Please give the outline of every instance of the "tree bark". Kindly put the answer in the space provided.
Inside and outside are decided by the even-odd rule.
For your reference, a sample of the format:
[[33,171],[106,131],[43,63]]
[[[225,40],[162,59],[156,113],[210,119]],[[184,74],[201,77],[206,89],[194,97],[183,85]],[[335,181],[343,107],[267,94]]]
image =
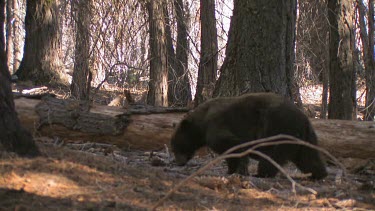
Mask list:
[[368,22],[369,36],[371,39],[369,39],[369,58],[371,55],[371,68],[367,70],[366,71],[366,108],[367,108],[365,116],[365,120],[371,121],[375,121],[375,68],[374,47],[374,15],[374,2],[373,0],[369,0],[368,2],[369,8]]
[[165,3],[163,9],[164,7],[164,14],[166,25],[165,23],[166,41],[166,45],[168,61],[168,102],[169,106],[173,106],[173,105],[175,101],[174,91],[176,82],[176,54],[174,48],[171,26],[172,22],[171,21],[167,3]]
[[285,50],[285,64],[286,78],[287,82],[286,84],[288,93],[284,96],[290,96],[290,99],[300,108],[304,107],[303,106],[296,75],[295,74],[295,70],[294,66],[295,62],[295,48],[296,32],[297,4],[297,0],[290,0],[289,2],[285,2],[284,8],[286,15],[286,19],[284,19],[286,22],[286,29]]
[[[360,34],[362,42],[365,71],[366,87],[366,95],[365,112],[364,119],[368,121],[374,121],[375,115],[375,71],[374,50],[374,0],[368,0],[368,14],[367,16],[368,24],[366,29],[365,18],[366,14],[365,11],[365,7],[362,0],[357,0],[358,4],[358,8],[360,25]],[[369,33],[367,35],[367,28]]]
[[12,22],[14,18],[14,9],[11,7],[15,6],[13,4],[13,0],[7,0],[6,7],[6,12],[7,16],[6,21],[6,44],[7,42],[6,49],[7,64],[9,68],[12,62],[13,48],[13,38],[14,34],[13,33],[13,29]]
[[151,57],[150,60],[150,77],[148,94],[147,99],[147,104],[157,106],[168,106],[168,86],[167,82],[168,76],[168,62],[166,46],[165,19],[163,13],[163,1],[157,1],[151,0],[147,2],[147,6],[149,17],[150,48]]
[[[186,114],[187,109],[163,108],[131,108],[127,110],[115,107],[101,106],[95,105],[87,109],[79,110],[82,108],[88,108],[73,101],[59,100],[55,99],[42,105],[40,100],[33,100],[22,98],[15,100],[17,110],[20,116],[21,121],[24,126],[32,130],[37,126],[37,134],[43,136],[58,137],[67,142],[76,141],[82,141],[108,143],[115,144],[122,148],[144,150],[156,150],[164,148],[164,144],[169,145],[170,138],[176,126]],[[311,121],[317,133],[320,145],[334,155],[340,157],[350,157],[368,159],[375,158],[375,134],[374,123],[370,122],[335,120],[324,120],[312,119]],[[40,121],[45,124],[40,126]]]
[[214,87],[216,80],[217,71],[218,51],[217,30],[216,26],[215,7],[215,0],[200,0],[200,8],[201,30],[201,52],[198,73],[197,85],[194,104],[197,106],[202,103],[208,99],[212,98]]
[[16,112],[11,89],[10,80],[10,76],[7,64],[7,60],[5,52],[4,31],[4,21],[5,19],[4,14],[5,0],[0,0],[0,67],[0,117],[0,144],[8,151],[13,151],[20,155],[34,156],[40,154],[38,149],[34,142],[33,138],[30,133],[21,126]]
[[328,44],[329,38],[329,32],[327,32],[329,28],[329,24],[327,20],[326,21],[327,12],[327,8],[325,4],[325,10],[324,15],[325,13],[324,20],[324,24],[321,31],[324,31],[324,37],[322,37],[324,41],[322,41],[320,47],[325,50],[323,50],[318,54],[323,54],[321,59],[323,59],[322,67],[321,71],[322,81],[322,96],[321,111],[320,118],[323,119],[327,119],[328,105],[328,101],[329,81],[329,66],[330,62],[329,57],[329,42]]
[[58,5],[56,0],[34,0],[32,1],[27,1],[26,5],[25,30],[26,32],[23,58],[19,68],[16,73],[20,80],[29,80],[39,85],[53,82],[58,83],[65,83],[61,79],[61,66],[62,66],[60,57],[61,51],[61,42],[59,34],[59,24],[57,15]]
[[19,67],[21,58],[20,44],[20,40],[19,23],[20,23],[19,16],[20,11],[19,10],[18,2],[17,0],[13,0],[13,12],[14,16],[13,23],[13,72],[14,74]]
[[71,87],[71,92],[73,97],[80,100],[89,100],[89,95],[91,86],[92,74],[90,70],[89,64],[90,54],[90,16],[90,0],[83,1],[79,0],[74,3],[73,7],[76,7],[76,14],[77,18],[76,25],[76,43],[75,54],[74,69]]
[[[329,72],[328,68],[326,68],[321,71],[323,71],[322,76],[322,83],[323,87],[322,94],[321,112],[320,117],[322,119],[327,119],[328,101],[328,96],[329,78]],[[328,61],[325,62],[328,63]]]
[[233,14],[229,31],[228,46],[226,50],[226,57],[221,68],[221,74],[215,88],[214,96],[235,96],[250,92],[260,92],[271,91],[292,99],[292,91],[293,81],[291,77],[293,69],[294,53],[294,43],[296,7],[296,0],[281,1],[277,0],[262,0],[250,1],[235,0]]
[[351,0],[328,0],[328,17],[330,24],[330,69],[329,73],[330,85],[330,90],[328,112],[328,119],[343,119],[350,120],[352,119],[356,101],[353,90],[354,85],[353,72],[354,68],[353,61],[354,39],[352,31],[353,29],[353,5]]

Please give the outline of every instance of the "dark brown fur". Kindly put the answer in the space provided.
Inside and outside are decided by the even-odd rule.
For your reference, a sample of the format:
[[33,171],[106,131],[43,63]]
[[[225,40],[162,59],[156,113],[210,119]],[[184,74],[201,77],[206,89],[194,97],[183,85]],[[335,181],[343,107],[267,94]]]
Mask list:
[[[185,117],[178,126],[171,140],[171,145],[178,165],[185,165],[194,155],[196,150],[206,145],[215,152],[221,154],[233,146],[258,139],[280,134],[291,135],[303,140],[312,144],[317,145],[317,137],[307,117],[295,105],[278,95],[270,93],[256,93],[243,95],[239,97],[217,98],[203,103]],[[320,156],[319,152],[310,148],[299,145],[283,145],[259,148],[260,151],[268,155],[278,163],[282,165],[289,161],[293,162],[302,172],[312,174],[311,178],[320,179],[324,178],[327,174],[325,165]],[[227,159],[228,169],[228,174],[237,173],[244,175],[248,175],[248,157]],[[266,160],[255,156],[250,157],[259,160],[258,171],[257,177],[273,177],[278,173],[278,169]]]

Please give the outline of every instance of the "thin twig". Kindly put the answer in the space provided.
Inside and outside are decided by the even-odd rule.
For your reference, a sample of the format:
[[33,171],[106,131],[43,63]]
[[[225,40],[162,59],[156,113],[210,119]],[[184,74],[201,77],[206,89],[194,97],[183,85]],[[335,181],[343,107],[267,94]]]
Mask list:
[[292,192],[295,193],[296,193],[295,186],[297,186],[310,192],[315,195],[318,193],[314,190],[310,188],[305,187],[296,182],[290,176],[279,164],[270,157],[267,155],[259,151],[254,151],[253,149],[249,149],[245,151],[240,153],[236,153],[228,154],[223,156],[222,159],[233,158],[237,158],[245,156],[250,154],[254,154],[259,156],[265,159],[274,165],[281,173],[285,175],[288,180],[292,183]]
[[[196,176],[209,168],[213,165],[224,159],[231,158],[236,158],[245,156],[250,154],[254,154],[259,156],[265,159],[274,165],[281,173],[285,175],[288,180],[292,183],[292,192],[296,194],[295,186],[308,191],[314,194],[318,194],[315,190],[301,185],[291,178],[280,165],[276,162],[270,157],[263,153],[255,150],[260,147],[269,146],[273,146],[283,144],[292,144],[303,145],[317,150],[324,153],[326,155],[337,165],[343,170],[343,175],[346,176],[346,170],[344,166],[332,155],[327,151],[319,147],[301,140],[289,135],[282,135],[278,135],[256,140],[235,146],[229,149],[221,155],[216,158],[208,163],[186,178],[179,183],[173,188],[161,199],[153,206],[152,210],[154,210],[158,207],[176,191],[183,185]],[[239,153],[231,153],[242,148],[248,147],[253,145],[253,147],[243,152]],[[287,141],[276,141],[281,139]]]
[[292,184],[292,192],[296,194],[295,187],[296,185],[301,188],[306,190],[314,194],[317,194],[317,192],[311,188],[307,188],[299,184],[288,175],[280,165],[276,163],[273,159],[261,152],[252,150],[253,149],[249,149],[241,153],[224,154],[219,156],[202,167],[179,183],[173,188],[161,199],[153,206],[152,210],[156,210],[157,206],[158,207],[175,192],[182,186],[196,176],[206,170],[213,165],[217,163],[221,160],[229,158],[236,158],[245,156],[249,154],[255,154],[267,160],[273,164],[279,171],[283,173]]
[[[227,154],[243,148],[249,147],[255,145],[257,145],[251,148],[253,150],[260,147],[267,146],[272,146],[282,144],[290,144],[303,145],[314,149],[321,152],[327,156],[330,159],[339,167],[343,170],[343,174],[345,177],[347,176],[346,169],[343,164],[338,161],[333,155],[326,150],[318,146],[314,145],[302,140],[292,136],[288,135],[281,134],[279,135],[273,136],[256,140],[254,141],[248,142],[242,143],[244,144],[237,145],[229,149],[225,152],[222,154]],[[276,140],[290,140],[288,141],[280,141],[274,142]]]

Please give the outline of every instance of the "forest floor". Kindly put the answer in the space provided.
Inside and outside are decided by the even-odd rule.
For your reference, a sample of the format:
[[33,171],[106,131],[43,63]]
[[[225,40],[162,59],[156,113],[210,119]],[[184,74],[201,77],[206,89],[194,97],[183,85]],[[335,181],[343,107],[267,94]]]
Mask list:
[[[183,180],[213,159],[213,155],[204,151],[183,167],[174,166],[167,147],[161,151],[128,151],[106,144],[87,143],[83,140],[79,143],[65,143],[58,140],[44,137],[34,137],[43,155],[36,158],[22,158],[12,153],[6,153],[0,149],[0,210],[150,210],[172,189]],[[335,210],[339,209],[350,210],[375,210],[375,161],[371,160],[352,163],[348,160],[341,160],[348,168],[348,174],[344,175],[341,169],[333,165],[328,165],[329,176],[321,181],[312,181],[302,174],[292,165],[285,166],[286,171],[299,184],[317,192],[312,193],[306,189],[293,186],[287,178],[280,174],[275,178],[258,178],[250,176],[227,175],[224,161],[217,164],[185,183],[159,206],[157,210]],[[249,170],[253,176],[256,172],[256,161],[250,161]]]
[[[36,138],[43,155],[32,159],[19,157],[12,153],[6,153],[2,152],[0,162],[0,210],[149,210],[176,185],[191,174],[195,172],[212,158],[211,154],[194,158],[186,167],[177,167],[170,162],[170,157],[166,150],[158,152],[132,151],[126,151],[120,150],[113,146],[78,143],[62,145],[54,140],[46,138]],[[297,187],[295,194],[290,182],[282,175],[269,179],[235,175],[227,176],[224,162],[218,164],[187,182],[162,203],[158,210],[334,210],[338,209],[357,210],[375,210],[375,162],[372,161],[350,173],[345,177],[337,167],[330,165],[328,168],[329,176],[321,181],[311,181],[301,174],[291,165],[286,166],[286,170],[296,182],[317,192],[317,195]],[[254,160],[249,167],[251,174],[256,174],[256,163]]]

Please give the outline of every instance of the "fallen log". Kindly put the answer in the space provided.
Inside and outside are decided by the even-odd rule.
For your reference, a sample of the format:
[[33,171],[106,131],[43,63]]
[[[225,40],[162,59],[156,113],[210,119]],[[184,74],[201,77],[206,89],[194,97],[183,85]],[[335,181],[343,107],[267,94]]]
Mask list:
[[[180,108],[166,108],[166,109],[141,106],[136,106],[132,109],[126,109],[119,107],[115,107],[96,105],[87,107],[76,102],[66,100],[52,99],[48,100],[42,104],[43,100],[20,98],[15,100],[16,109],[23,126],[33,132],[34,136],[47,136],[61,139],[67,142],[74,142],[79,141],[105,143],[110,143],[126,149],[155,150],[164,148],[164,144],[168,144],[169,140],[174,128],[186,113],[188,109]],[[83,107],[85,107],[91,112],[87,113]],[[90,130],[90,124],[93,126]]]
[[332,120],[311,119],[311,121],[319,139],[320,146],[324,148],[332,154],[337,157],[341,157],[345,158],[347,157],[367,159],[370,158],[375,158],[375,122],[363,121]]
[[[41,105],[42,100],[20,98],[15,100],[16,108],[21,122],[25,127],[34,132],[34,136],[45,136],[58,138],[66,142],[74,142],[79,141],[105,143],[114,144],[122,148],[130,149],[149,150],[158,150],[163,148],[165,144],[168,144],[174,128],[186,113],[187,109],[183,109],[142,107],[129,109],[114,107],[95,105],[88,107],[64,100],[53,100],[49,103],[49,107],[44,104]],[[337,157],[349,157],[366,159],[371,158],[375,158],[375,122],[332,120],[324,120],[312,119],[312,123],[317,133],[321,146]],[[56,110],[60,109],[60,113],[53,114]],[[78,119],[84,122],[79,123]]]

